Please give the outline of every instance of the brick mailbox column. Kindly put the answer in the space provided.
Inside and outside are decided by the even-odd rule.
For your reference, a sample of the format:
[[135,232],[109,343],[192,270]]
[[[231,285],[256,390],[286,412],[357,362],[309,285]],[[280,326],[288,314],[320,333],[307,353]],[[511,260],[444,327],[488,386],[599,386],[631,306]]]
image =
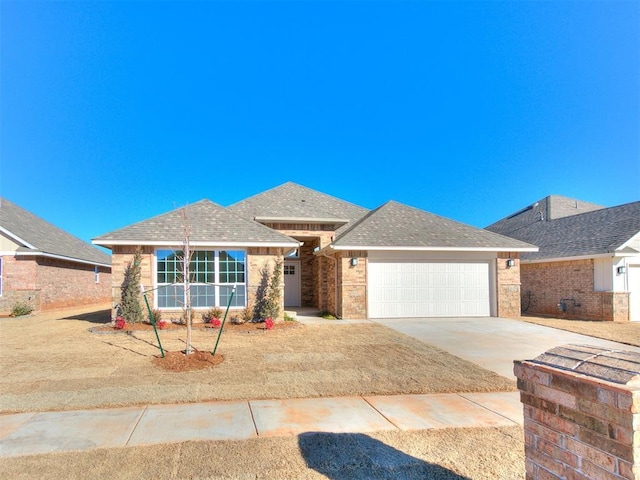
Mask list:
[[613,351],[586,345],[564,345],[550,350],[532,360],[516,361],[514,367],[524,411],[524,433],[527,480],[550,480],[555,479],[578,480],[640,480],[640,353],[625,351]]

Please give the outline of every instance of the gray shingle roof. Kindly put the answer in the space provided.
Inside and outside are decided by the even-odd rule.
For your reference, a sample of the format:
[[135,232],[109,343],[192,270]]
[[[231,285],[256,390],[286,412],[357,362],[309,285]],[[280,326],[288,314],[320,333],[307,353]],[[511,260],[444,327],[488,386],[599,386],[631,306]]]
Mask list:
[[104,265],[112,265],[110,256],[91,245],[7,200],[0,197],[0,227],[10,234],[13,240],[22,244],[18,252],[31,252],[59,256],[91,264]]
[[[539,252],[523,254],[522,258],[528,260],[536,260],[605,254],[614,252],[640,232],[640,202],[634,202],[614,207],[602,208],[592,211],[550,220],[531,219],[530,223],[512,223],[512,231],[506,229],[504,222],[500,227],[501,233],[540,246]],[[492,230],[495,224],[486,228]]]
[[536,248],[531,245],[521,241],[506,237],[445,218],[391,200],[379,207],[351,226],[334,241],[334,246],[362,248],[370,247],[415,248],[436,249],[440,248],[465,250],[482,249],[494,249],[498,251],[511,251]]
[[541,220],[552,220],[600,209],[605,207],[591,203],[562,196],[556,195],[550,195],[502,219],[487,227],[488,230],[498,233],[510,236],[509,234],[521,227],[526,226]]
[[[347,220],[353,222],[369,212],[365,208],[355,205],[328,195],[291,182],[287,183],[248,198],[228,207],[230,211],[247,219],[262,218],[266,217],[271,218],[289,219],[293,218],[310,220],[319,219]],[[343,231],[346,227],[341,227],[338,232]]]
[[[190,237],[190,242],[217,243],[257,244],[265,244],[276,243],[295,247],[299,243],[287,236],[266,227],[254,221],[245,219],[206,199],[183,207],[186,214],[187,221],[191,228]],[[95,244],[108,245],[127,243],[134,244],[174,243],[179,246],[184,240],[184,231],[182,213],[182,207],[169,212],[100,236],[93,240]]]

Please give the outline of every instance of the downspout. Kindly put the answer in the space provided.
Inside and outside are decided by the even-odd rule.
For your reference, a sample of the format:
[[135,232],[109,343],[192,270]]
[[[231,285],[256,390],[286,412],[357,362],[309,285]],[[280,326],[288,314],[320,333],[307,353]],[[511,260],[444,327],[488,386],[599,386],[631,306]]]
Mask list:
[[341,318],[337,315],[338,309],[338,275],[337,269],[338,271],[338,259],[332,256],[327,255],[325,252],[321,251],[322,256],[334,260],[334,266],[335,264],[334,271],[334,290],[335,313],[337,318]]

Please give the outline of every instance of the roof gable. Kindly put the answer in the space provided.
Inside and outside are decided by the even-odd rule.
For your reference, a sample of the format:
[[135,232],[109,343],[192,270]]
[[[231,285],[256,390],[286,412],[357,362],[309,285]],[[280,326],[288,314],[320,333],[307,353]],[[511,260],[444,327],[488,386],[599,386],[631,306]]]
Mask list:
[[[640,231],[640,202],[634,202],[614,207],[603,208],[583,213],[545,221],[539,221],[524,225],[512,225],[513,230],[505,230],[503,223],[500,231],[504,234],[540,246],[539,252],[524,254],[523,258],[529,260],[536,260],[607,254],[612,254],[618,250],[625,247],[630,240],[637,236]],[[494,225],[486,228],[493,231]]]
[[94,243],[107,246],[119,244],[162,245],[179,245],[184,242],[185,234],[185,219],[190,231],[189,236],[190,242],[196,244],[219,244],[250,245],[295,246],[299,243],[287,236],[266,227],[256,222],[239,217],[226,209],[208,200],[204,199],[200,201],[134,224],[106,234],[94,239]]
[[403,248],[433,250],[441,249],[462,250],[491,250],[506,251],[529,250],[536,249],[532,245],[458,222],[412,207],[393,201],[389,201],[371,212],[351,226],[334,241],[334,247],[341,248],[380,249],[387,248],[398,249]]
[[[271,221],[287,221],[295,220],[299,223],[315,221],[323,221],[323,223],[330,223],[343,224],[357,220],[369,211],[364,208],[297,184],[292,182],[287,183],[253,196],[228,207],[229,211],[248,219],[267,219]],[[344,226],[337,230],[342,232]]]
[[0,228],[17,243],[21,245],[17,252],[29,252],[62,257],[85,263],[101,265],[111,265],[110,256],[94,247],[90,244],[78,238],[5,199],[0,198]]

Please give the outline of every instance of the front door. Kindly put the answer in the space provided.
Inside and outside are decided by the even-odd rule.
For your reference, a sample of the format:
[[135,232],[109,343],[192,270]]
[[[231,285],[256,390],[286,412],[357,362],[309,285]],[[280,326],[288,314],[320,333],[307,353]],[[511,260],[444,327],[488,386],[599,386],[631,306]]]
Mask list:
[[300,261],[286,261],[283,268],[284,286],[284,301],[285,307],[299,307],[301,303],[300,300],[301,293],[300,292]]

